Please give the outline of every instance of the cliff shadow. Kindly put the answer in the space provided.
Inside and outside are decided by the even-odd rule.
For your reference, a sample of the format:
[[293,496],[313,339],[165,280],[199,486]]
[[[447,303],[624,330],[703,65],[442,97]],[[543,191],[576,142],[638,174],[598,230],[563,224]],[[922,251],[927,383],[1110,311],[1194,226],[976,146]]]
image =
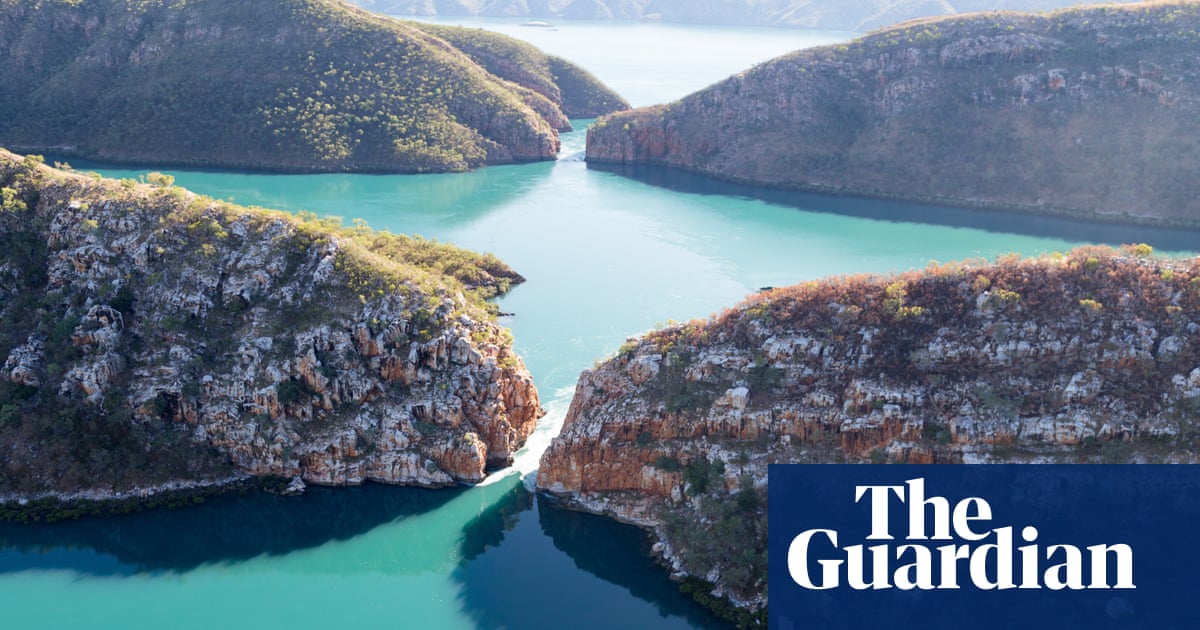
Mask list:
[[[666,569],[656,564],[650,556],[650,540],[644,530],[603,517],[567,510],[545,497],[534,495],[520,484],[464,527],[459,564],[453,576],[461,585],[460,602],[463,609],[479,627],[554,628],[569,625],[575,630],[627,627],[652,628],[727,628],[726,624],[696,604],[670,580]],[[513,607],[512,602],[524,600],[529,605]],[[631,597],[644,605],[631,605]]]
[[127,575],[144,572],[186,571],[207,563],[244,561],[264,554],[281,555],[334,541],[352,538],[385,524],[436,510],[464,492],[465,488],[433,490],[370,484],[348,488],[311,487],[300,497],[283,497],[256,491],[214,497],[202,505],[175,510],[156,509],[118,517],[92,518],[47,524],[0,523],[0,573],[58,569],[100,576]]
[[738,184],[672,167],[638,164],[607,164],[588,162],[588,169],[611,173],[653,186],[681,193],[738,197],[801,210],[884,221],[929,224],[1027,236],[1116,245],[1132,243],[1147,243],[1163,252],[1194,252],[1200,239],[1200,230],[1176,227],[1143,226],[1017,211],[971,208],[844,195],[838,195]]

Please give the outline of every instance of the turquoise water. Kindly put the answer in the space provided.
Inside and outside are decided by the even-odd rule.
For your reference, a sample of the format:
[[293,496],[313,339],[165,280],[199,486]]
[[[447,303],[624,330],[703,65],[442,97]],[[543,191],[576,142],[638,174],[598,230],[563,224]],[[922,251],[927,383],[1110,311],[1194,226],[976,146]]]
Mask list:
[[[539,454],[561,425],[578,373],[616,350],[625,339],[663,322],[707,316],[758,289],[837,274],[898,271],[923,267],[930,261],[1064,250],[1095,235],[1079,224],[1034,222],[1030,217],[969,213],[867,201],[803,196],[755,199],[750,191],[652,172],[635,174],[662,186],[587,167],[581,160],[583,133],[566,135],[560,162],[489,168],[469,174],[414,176],[336,175],[300,176],[174,171],[178,185],[242,203],[366,219],[373,227],[423,235],[498,254],[529,279],[500,302],[519,349],[534,375],[549,413],[514,466],[477,487],[439,492],[371,486],[351,489],[315,489],[293,500],[261,495],[223,497],[198,508],[39,527],[0,526],[0,618],[5,627],[238,628],[244,627],[467,628],[663,628],[716,626],[715,620],[685,600],[647,556],[644,538],[632,528],[558,509],[525,490]],[[1119,241],[1144,240],[1134,231],[1122,229],[1100,235]],[[148,170],[102,168],[110,176],[135,176]],[[912,221],[879,220],[878,216],[905,216]],[[645,67],[633,75],[653,76]]]

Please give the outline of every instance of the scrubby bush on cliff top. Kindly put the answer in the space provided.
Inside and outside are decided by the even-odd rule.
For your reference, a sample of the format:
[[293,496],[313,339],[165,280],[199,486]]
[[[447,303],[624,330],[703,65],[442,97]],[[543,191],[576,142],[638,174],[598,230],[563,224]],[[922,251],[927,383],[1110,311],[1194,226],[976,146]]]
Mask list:
[[[119,492],[164,482],[224,479],[235,473],[314,476],[323,483],[356,483],[366,476],[399,483],[442,485],[483,473],[484,458],[504,459],[536,421],[537,393],[511,349],[511,336],[492,322],[495,308],[484,300],[504,292],[522,278],[497,258],[440,243],[374,231],[359,223],[348,229],[334,219],[235,206],[173,187],[166,176],[149,177],[156,185],[63,173],[0,149],[0,497],[83,491]],[[461,389],[463,378],[479,391],[453,411],[447,379]],[[412,428],[419,420],[436,429],[425,437]],[[459,413],[459,426],[447,426],[446,413]],[[340,466],[361,467],[348,476]]]
[[[359,170],[397,172],[454,171],[490,164],[554,158],[559,144],[554,127],[565,121],[557,103],[539,101],[538,112],[527,103],[528,89],[494,75],[442,39],[411,25],[362,11],[337,0],[256,0],[248,3],[219,0],[85,0],[80,2],[0,0],[0,112],[0,144],[111,160],[309,171]],[[514,81],[535,80],[538,90],[556,89],[546,68],[533,67]],[[513,61],[518,70],[525,59]]]
[[1200,259],[1158,259],[1146,244],[1116,248],[1090,246],[1031,259],[1010,255],[995,260],[939,264],[897,275],[837,277],[761,292],[723,313],[649,333],[624,345],[618,355],[583,374],[562,431],[542,457],[537,485],[578,508],[611,515],[656,529],[672,568],[694,578],[687,584],[706,601],[727,597],[742,607],[746,624],[766,604],[765,531],[767,468],[770,463],[889,462],[928,463],[995,462],[1200,462]]
[[[1125,340],[1137,332],[1153,336],[1144,352],[1110,358],[1092,367],[1111,377],[1111,393],[1151,414],[1161,406],[1163,392],[1171,389],[1173,375],[1200,365],[1200,339],[1196,336],[1200,306],[1200,259],[1157,260],[1148,245],[1132,245],[1117,249],[1095,245],[1027,260],[1012,254],[990,263],[982,260],[939,264],[889,277],[866,275],[829,278],[754,294],[742,304],[705,320],[649,333],[644,339],[658,348],[693,348],[723,341],[738,346],[756,347],[778,332],[814,334],[831,350],[854,350],[841,345],[869,330],[871,352],[855,363],[863,374],[885,374],[892,379],[926,379],[926,372],[946,372],[944,378],[960,381],[986,377],[989,367],[986,360],[954,362],[952,369],[937,370],[920,360],[921,351],[948,331],[962,332],[977,328],[989,338],[975,340],[979,345],[1003,345],[1023,326],[1043,327],[1047,336],[1070,333],[1081,335],[1084,341]],[[1036,363],[1024,366],[1032,376],[1044,371],[1047,379],[1069,366]],[[783,390],[777,379],[767,390]],[[746,374],[753,380],[755,367]]]

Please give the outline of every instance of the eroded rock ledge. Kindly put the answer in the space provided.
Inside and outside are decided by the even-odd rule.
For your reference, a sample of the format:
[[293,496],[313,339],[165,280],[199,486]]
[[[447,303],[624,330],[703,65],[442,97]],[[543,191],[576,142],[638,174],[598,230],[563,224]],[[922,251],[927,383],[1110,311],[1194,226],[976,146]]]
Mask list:
[[1149,246],[1138,246],[1119,251],[1094,247],[1036,260],[952,264],[890,278],[864,277],[839,278],[765,292],[714,318],[656,331],[628,343],[615,358],[582,374],[563,429],[542,459],[537,485],[572,506],[652,528],[674,573],[715,583],[715,593],[751,610],[766,605],[766,488],[768,463],[871,462],[1195,462],[1200,434],[1200,263],[1149,258]]
[[5,196],[0,227],[0,490],[6,498],[50,496],[116,497],[247,475],[297,476],[317,484],[386,483],[437,486],[482,480],[487,467],[506,463],[532,431],[541,412],[534,383],[483,299],[522,279],[499,260],[449,246],[260,209],[248,209],[194,195],[157,176],[154,186],[62,173],[0,151],[0,188]]

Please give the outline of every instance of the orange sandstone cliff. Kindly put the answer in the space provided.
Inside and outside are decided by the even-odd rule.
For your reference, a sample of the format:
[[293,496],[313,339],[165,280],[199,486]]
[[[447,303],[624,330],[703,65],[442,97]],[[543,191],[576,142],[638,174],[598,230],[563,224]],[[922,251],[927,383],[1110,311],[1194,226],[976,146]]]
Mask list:
[[542,459],[537,486],[574,507],[652,528],[659,541],[656,547],[678,577],[752,611],[766,605],[766,492],[768,463],[875,462],[946,463],[981,462],[1194,462],[1200,436],[1200,265],[1196,260],[1166,261],[1148,257],[1148,246],[1118,251],[1095,247],[1035,260],[953,264],[898,276],[838,278],[764,292],[714,318],[656,331],[626,344],[617,356],[582,374],[563,429]]

